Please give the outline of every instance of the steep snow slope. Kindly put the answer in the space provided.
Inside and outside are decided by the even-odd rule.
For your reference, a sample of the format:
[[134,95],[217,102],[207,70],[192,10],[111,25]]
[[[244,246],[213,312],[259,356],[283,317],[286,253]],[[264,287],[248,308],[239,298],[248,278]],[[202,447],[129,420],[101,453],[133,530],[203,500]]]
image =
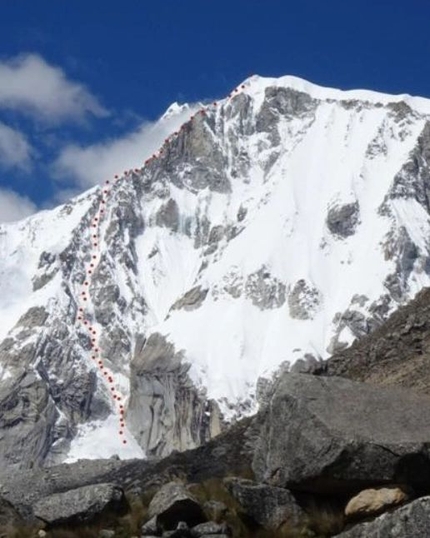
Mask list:
[[300,369],[342,348],[380,324],[387,315],[430,283],[429,232],[430,101],[415,97],[385,95],[361,90],[349,92],[322,88],[293,77],[270,79],[252,77],[227,99],[207,106],[179,128],[179,120],[195,111],[172,105],[165,117],[178,116],[178,128],[155,156],[140,169],[131,171],[114,183],[99,230],[97,263],[89,288],[87,314],[96,331],[103,359],[125,401],[128,445],[120,445],[114,419],[117,410],[103,377],[91,360],[91,344],[77,319],[80,293],[91,254],[90,226],[100,204],[101,190],[96,188],[60,208],[0,229],[1,318],[0,373],[0,459],[9,464],[25,465],[31,460],[48,464],[65,458],[108,456],[117,452],[122,457],[190,448],[218,432],[226,421],[256,410],[258,393],[278,368],[293,365]]

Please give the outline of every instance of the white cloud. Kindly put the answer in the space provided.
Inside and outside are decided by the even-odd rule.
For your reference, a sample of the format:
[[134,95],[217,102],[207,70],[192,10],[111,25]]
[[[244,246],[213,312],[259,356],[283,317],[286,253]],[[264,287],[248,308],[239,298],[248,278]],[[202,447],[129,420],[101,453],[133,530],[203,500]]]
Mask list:
[[19,56],[7,61],[0,61],[0,108],[7,108],[29,113],[35,116],[51,122],[58,122],[66,119],[75,121],[79,121],[90,115],[102,117],[108,115],[106,109],[102,107],[97,98],[88,91],[84,85],[68,79],[62,69],[49,65],[41,56],[34,54],[28,54]]
[[29,170],[31,158],[32,149],[25,136],[20,132],[0,122],[0,165],[6,168],[16,167],[25,170]]
[[53,174],[59,178],[71,179],[78,185],[85,188],[101,183],[107,179],[111,179],[116,174],[120,175],[126,170],[142,166],[145,160],[160,148],[166,138],[179,128],[198,109],[197,105],[180,107],[175,103],[158,122],[142,124],[139,129],[120,138],[103,143],[95,144],[84,148],[76,145],[70,145],[64,148],[53,166]]
[[34,213],[37,209],[35,204],[26,197],[19,195],[13,191],[8,189],[0,189],[0,223],[16,221],[26,217]]

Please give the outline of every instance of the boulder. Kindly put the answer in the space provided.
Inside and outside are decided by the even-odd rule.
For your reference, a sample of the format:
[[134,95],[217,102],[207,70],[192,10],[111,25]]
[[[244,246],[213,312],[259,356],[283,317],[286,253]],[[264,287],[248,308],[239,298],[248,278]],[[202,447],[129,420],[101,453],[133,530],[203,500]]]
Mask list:
[[384,514],[370,522],[362,523],[357,525],[352,528],[337,535],[337,538],[428,538],[430,525],[430,497],[426,496],[418,499],[392,512]]
[[284,489],[256,483],[250,480],[235,478],[228,478],[224,481],[228,490],[241,506],[246,515],[259,524],[268,529],[277,529],[285,523],[293,525],[297,525],[304,516],[304,513],[295,500],[293,496],[288,490]]
[[17,525],[23,522],[21,518],[20,515],[13,505],[7,500],[0,497],[0,529],[5,526],[10,525]]
[[205,536],[212,535],[228,535],[230,534],[228,526],[225,523],[221,524],[211,521],[204,523],[200,524],[191,529],[191,534],[193,538],[201,538]]
[[45,522],[50,525],[75,524],[88,521],[103,513],[121,512],[126,505],[122,489],[115,485],[111,484],[97,484],[70,490],[63,493],[57,493],[43,498],[36,503],[33,507],[34,515]]
[[378,387],[337,377],[326,378],[303,374],[285,374],[276,383],[266,408],[257,416],[255,426],[259,429],[253,457],[253,468],[258,482],[305,492],[355,494],[357,490],[380,485],[398,483],[409,485],[417,492],[424,494],[430,490],[430,398],[399,389]]
[[176,482],[170,482],[162,487],[155,495],[149,506],[148,513],[149,518],[156,518],[156,527],[164,531],[176,530],[178,523],[185,522],[190,528],[207,521],[201,506],[191,493],[187,489],[184,485]]
[[158,534],[160,529],[158,528],[157,523],[157,517],[155,516],[148,521],[142,525],[141,531],[141,535],[146,537],[147,536],[151,536],[156,535]]
[[327,226],[331,233],[337,237],[342,239],[353,235],[360,219],[359,214],[360,214],[358,202],[341,205],[335,205],[330,208],[327,214],[327,218],[326,220]]
[[345,515],[349,518],[369,517],[374,516],[383,512],[390,508],[403,504],[410,499],[410,492],[407,491],[407,488],[395,486],[383,487],[375,489],[367,489],[362,491],[349,501],[345,509]]

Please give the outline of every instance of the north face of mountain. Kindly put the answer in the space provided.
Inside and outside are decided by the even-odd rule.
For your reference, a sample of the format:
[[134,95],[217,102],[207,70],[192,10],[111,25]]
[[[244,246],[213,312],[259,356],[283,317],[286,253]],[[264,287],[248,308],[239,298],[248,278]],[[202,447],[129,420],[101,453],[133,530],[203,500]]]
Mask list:
[[[223,430],[228,422],[255,412],[275,374],[291,365],[297,370],[313,368],[324,358],[349,346],[353,341],[375,330],[389,315],[430,283],[429,240],[430,101],[423,99],[361,91],[345,92],[321,88],[294,78],[267,79],[252,77],[227,99],[207,107],[175,131],[156,156],[141,169],[130,171],[113,185],[99,229],[97,261],[88,289],[87,309],[106,367],[115,379],[115,390],[124,395],[127,446],[117,435],[118,412],[105,378],[91,360],[91,342],[78,318],[81,289],[92,254],[91,227],[103,193],[97,187],[59,208],[0,228],[0,465],[30,466],[88,457],[160,455],[196,446]],[[184,114],[193,111],[173,106],[168,114]]]

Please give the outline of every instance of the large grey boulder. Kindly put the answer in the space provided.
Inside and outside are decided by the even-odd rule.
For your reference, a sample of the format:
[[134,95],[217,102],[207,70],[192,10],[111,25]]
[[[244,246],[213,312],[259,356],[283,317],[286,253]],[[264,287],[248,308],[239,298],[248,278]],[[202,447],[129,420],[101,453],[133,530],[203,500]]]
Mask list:
[[358,489],[388,483],[400,483],[412,486],[416,492],[430,491],[430,398],[413,394],[401,389],[383,388],[335,377],[325,378],[303,374],[285,374],[277,382],[266,409],[258,415],[256,421],[260,428],[253,459],[253,468],[258,481],[295,490],[326,493],[331,492],[356,493]]
[[33,507],[34,515],[38,518],[51,525],[70,524],[74,524],[90,520],[99,515],[106,512],[120,512],[125,506],[124,495],[122,489],[115,485],[111,484],[100,484],[94,485],[86,486],[60,493],[54,494],[41,499]]
[[428,538],[430,526],[430,497],[422,497],[401,508],[397,509],[396,511],[384,514],[372,521],[356,525],[351,529],[336,536],[339,538]]
[[231,495],[238,501],[246,515],[250,517],[257,523],[268,529],[276,529],[287,523],[292,526],[298,525],[304,518],[304,513],[297,503],[294,497],[288,490],[284,489],[256,483],[250,480],[235,478],[227,478],[224,482]]
[[201,506],[195,498],[187,489],[184,485],[176,482],[170,482],[162,487],[153,498],[148,509],[148,518],[155,518],[155,527],[164,531],[175,530],[180,522],[184,522],[191,527],[207,521]]

